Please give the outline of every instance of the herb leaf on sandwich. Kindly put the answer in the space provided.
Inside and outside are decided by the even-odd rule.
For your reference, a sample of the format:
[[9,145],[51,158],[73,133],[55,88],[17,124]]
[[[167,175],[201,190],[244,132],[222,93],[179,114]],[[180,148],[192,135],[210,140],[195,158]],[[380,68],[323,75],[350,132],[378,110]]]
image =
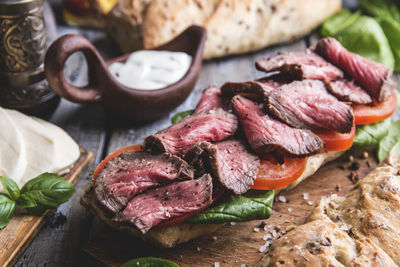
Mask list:
[[246,194],[234,196],[232,195],[228,196],[225,200],[213,207],[208,209],[201,213],[189,219],[187,222],[192,223],[214,223],[235,222],[239,222],[253,220],[265,219],[271,216],[274,196],[274,191],[249,190]]

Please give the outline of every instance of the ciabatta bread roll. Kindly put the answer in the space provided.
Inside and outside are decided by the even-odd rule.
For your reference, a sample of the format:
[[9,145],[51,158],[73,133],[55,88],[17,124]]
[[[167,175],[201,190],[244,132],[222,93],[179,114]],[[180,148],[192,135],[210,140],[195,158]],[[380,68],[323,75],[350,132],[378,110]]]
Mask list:
[[340,10],[342,2],[341,0],[305,0],[301,1],[293,0],[212,0],[121,0],[108,15],[106,26],[107,32],[118,44],[122,52],[126,53],[143,48],[147,49],[156,47],[172,39],[193,23],[207,28],[208,35],[204,55],[206,59],[257,50],[273,44],[289,41],[301,37],[313,30],[327,18]]

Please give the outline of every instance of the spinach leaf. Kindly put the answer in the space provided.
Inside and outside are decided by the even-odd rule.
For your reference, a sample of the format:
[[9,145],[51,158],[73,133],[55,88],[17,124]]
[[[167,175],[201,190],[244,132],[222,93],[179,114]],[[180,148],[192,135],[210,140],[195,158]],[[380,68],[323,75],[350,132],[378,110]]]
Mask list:
[[351,11],[347,9],[343,9],[342,11],[337,14],[330,17],[322,24],[321,29],[321,34],[324,36],[333,36],[353,23],[360,17],[361,13],[360,11],[353,13],[351,13]]
[[158,258],[152,257],[142,257],[144,258],[139,258],[131,260],[121,265],[120,267],[180,267],[179,265],[170,261]]
[[181,112],[180,112],[174,115],[171,119],[171,123],[174,124],[178,122],[185,117],[193,114],[194,110],[189,110]]
[[362,147],[363,146],[373,146],[378,144],[380,140],[386,136],[388,132],[391,125],[391,121],[389,117],[388,119],[372,124],[362,126],[357,128],[355,136],[353,143],[354,146]]
[[187,222],[194,223],[216,223],[233,222],[231,221],[239,222],[260,219],[267,219],[271,214],[274,195],[274,191],[251,190],[244,194],[236,196],[230,195],[226,200],[215,206],[189,219]]
[[395,91],[397,99],[397,102],[396,109],[400,108],[400,92],[396,89]]
[[389,18],[389,17],[394,19],[400,21],[400,11],[396,3],[396,1],[390,0],[358,0],[359,3],[364,10],[368,13],[374,16],[382,18]]
[[29,181],[22,187],[21,192],[20,201],[17,203],[27,208],[29,212],[39,214],[48,209],[56,208],[61,204],[65,202],[74,194],[75,190],[74,186],[65,179],[57,174],[49,173],[44,173],[33,179]]
[[0,194],[0,229],[2,229],[7,226],[11,219],[14,213],[15,209],[15,201],[14,201],[5,195],[1,193]]
[[399,71],[400,71],[400,22],[390,18],[378,18],[377,20],[380,24],[387,38],[391,48],[395,61],[394,70]]
[[16,201],[19,197],[20,195],[20,191],[18,186],[16,182],[8,177],[0,176],[0,181],[4,189],[12,200]]
[[379,161],[381,161],[386,158],[386,157],[396,145],[400,140],[400,120],[397,121],[392,123],[389,129],[389,131],[387,135],[379,142],[377,149],[377,157]]
[[376,17],[377,20],[380,24],[388,40],[394,56],[395,60],[395,64],[394,69],[399,72],[400,68],[400,10],[394,0],[358,0],[363,9],[368,13]]
[[[345,13],[341,13],[347,11],[342,11],[342,12],[332,17],[323,23],[321,33],[324,36],[331,36],[335,38],[347,49],[362,56],[381,63],[393,68],[394,64],[394,58],[387,38],[379,23],[374,18],[357,14],[350,17]],[[343,21],[344,26],[337,27]]]

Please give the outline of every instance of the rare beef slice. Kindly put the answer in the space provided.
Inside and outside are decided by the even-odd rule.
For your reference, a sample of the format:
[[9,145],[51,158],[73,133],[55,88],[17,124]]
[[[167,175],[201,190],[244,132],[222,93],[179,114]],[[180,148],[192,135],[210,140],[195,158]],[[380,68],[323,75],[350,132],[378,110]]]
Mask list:
[[395,83],[390,78],[393,70],[384,65],[362,57],[347,50],[334,38],[324,38],[317,43],[316,52],[324,57],[335,65],[347,72],[351,76],[373,97],[381,102],[391,95],[392,92],[395,87]]
[[224,83],[221,89],[222,94],[227,97],[231,98],[235,95],[240,95],[255,101],[261,102],[265,101],[269,93],[273,91],[274,87],[270,86],[269,84],[256,81],[248,81],[244,82],[228,82]]
[[151,189],[133,198],[128,204],[125,209],[114,218],[115,221],[130,225],[134,225],[144,234],[152,228],[160,223],[185,214],[203,210],[212,203],[212,177],[208,174],[206,174],[197,179],[173,183],[167,186]]
[[265,155],[273,151],[277,150],[286,154],[298,156],[306,156],[318,153],[324,151],[324,142],[316,135],[309,130],[297,129],[277,120],[265,113],[259,105],[241,96],[235,96],[232,100],[234,110],[238,117],[248,142],[253,150],[256,151],[261,158]]
[[333,81],[326,83],[326,88],[327,86],[328,91],[341,101],[348,102],[356,104],[368,104],[372,103],[372,99],[368,93],[363,89],[353,80],[339,79],[340,80]]
[[156,134],[148,136],[145,140],[145,147],[151,149],[152,151],[167,152],[176,155],[182,156],[193,145],[201,141],[220,141],[229,137],[235,133],[238,126],[238,122],[235,115],[223,110],[222,108],[214,109],[200,112],[191,116],[186,117],[177,123],[164,130],[163,130]]
[[194,114],[195,114],[213,109],[220,108],[227,110],[228,108],[228,104],[226,100],[222,98],[221,89],[218,87],[213,86],[209,86],[209,87],[205,89],[200,100],[195,109]]
[[267,73],[272,72],[279,72],[279,76],[284,77],[287,79],[296,80],[310,79],[325,80],[329,81],[343,78],[343,72],[335,66],[326,61],[325,59],[308,49],[307,50],[284,52],[278,52],[277,55],[256,61],[256,68]]
[[177,179],[193,179],[194,172],[193,168],[180,158],[169,154],[160,154],[156,155],[141,151],[124,152],[108,162],[103,170],[99,174],[95,182],[95,192],[98,203],[104,208],[106,214],[110,215],[118,212],[127,204],[129,200],[137,194],[150,188],[155,187],[169,183]]
[[278,89],[269,94],[267,101],[267,110],[282,121],[295,128],[315,130],[329,130],[346,133],[351,131],[353,124],[353,113],[351,107],[347,104],[339,101],[333,96],[326,91],[324,83],[318,80],[305,80],[301,81],[296,81],[282,86]]
[[212,173],[212,176],[216,179],[227,189],[231,191],[235,194],[242,194],[248,191],[253,184],[258,172],[260,162],[258,156],[251,152],[244,140],[234,139],[230,139],[213,144],[206,142],[200,142],[193,146],[185,155],[185,159],[199,168],[204,168]]

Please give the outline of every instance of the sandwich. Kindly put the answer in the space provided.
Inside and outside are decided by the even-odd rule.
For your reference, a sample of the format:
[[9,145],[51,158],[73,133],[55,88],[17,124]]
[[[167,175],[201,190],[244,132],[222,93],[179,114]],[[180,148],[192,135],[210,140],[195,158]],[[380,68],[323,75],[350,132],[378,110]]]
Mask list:
[[[157,133],[146,137],[143,144],[130,146],[114,152],[99,164],[93,175],[93,184],[82,197],[82,203],[108,225],[125,231],[162,247],[171,247],[206,233],[210,233],[228,221],[242,221],[267,218],[270,214],[274,191],[291,188],[313,174],[326,162],[337,158],[352,146],[356,125],[371,124],[390,117],[396,108],[395,84],[391,79],[392,69],[354,54],[343,48],[339,42],[331,38],[319,40],[316,46],[302,51],[282,52],[272,57],[258,60],[256,68],[267,73],[267,77],[254,81],[228,82],[220,87],[211,86],[205,90],[195,110],[173,117],[175,124]],[[255,204],[249,211],[239,206],[247,201]]]

